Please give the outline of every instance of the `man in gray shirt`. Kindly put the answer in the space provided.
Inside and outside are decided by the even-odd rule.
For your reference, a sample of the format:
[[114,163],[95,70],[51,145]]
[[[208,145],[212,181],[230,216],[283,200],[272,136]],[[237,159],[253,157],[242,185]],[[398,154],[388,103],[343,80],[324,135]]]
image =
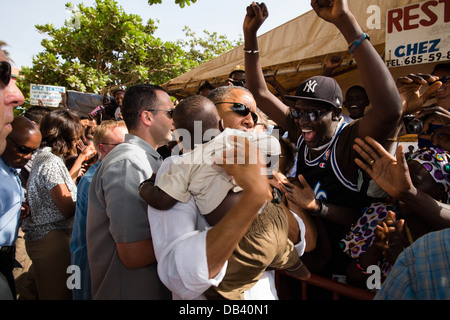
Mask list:
[[91,271],[92,293],[93,299],[171,299],[171,294],[159,280],[147,214],[147,205],[138,193],[138,187],[141,182],[151,177],[160,167],[162,160],[156,149],[171,140],[173,128],[172,111],[174,107],[169,95],[159,86],[144,84],[130,87],[126,92],[123,102],[122,115],[129,132],[125,137],[125,142],[119,145],[104,158],[93,177],[89,191],[89,201],[87,219],[87,240],[88,258]]

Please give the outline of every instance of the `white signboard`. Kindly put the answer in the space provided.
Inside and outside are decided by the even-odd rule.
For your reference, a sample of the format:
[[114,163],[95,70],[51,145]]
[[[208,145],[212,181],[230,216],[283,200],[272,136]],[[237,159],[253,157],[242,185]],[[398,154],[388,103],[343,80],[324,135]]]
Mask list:
[[45,85],[35,84],[31,84],[30,89],[30,105],[41,105],[40,102],[41,101],[43,106],[50,107],[58,107],[62,99],[61,93],[65,93],[66,91],[65,87]]
[[385,60],[388,67],[393,67],[435,62],[450,60],[450,0],[428,0],[398,8],[388,9],[386,16]]

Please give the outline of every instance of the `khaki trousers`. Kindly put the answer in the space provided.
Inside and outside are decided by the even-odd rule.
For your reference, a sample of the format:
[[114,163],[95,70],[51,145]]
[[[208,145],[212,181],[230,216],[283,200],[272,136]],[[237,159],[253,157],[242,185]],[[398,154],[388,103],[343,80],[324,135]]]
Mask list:
[[34,273],[38,299],[43,300],[72,300],[72,292],[67,287],[66,282],[70,274],[65,273],[70,263],[70,236],[65,232],[61,230],[53,230],[41,239],[36,241],[25,241],[26,250],[28,255],[32,261],[32,265]]

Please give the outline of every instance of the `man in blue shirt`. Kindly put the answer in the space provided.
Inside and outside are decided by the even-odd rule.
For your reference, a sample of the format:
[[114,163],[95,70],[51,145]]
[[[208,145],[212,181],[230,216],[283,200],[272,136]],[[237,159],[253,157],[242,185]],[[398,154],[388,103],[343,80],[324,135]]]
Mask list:
[[79,287],[75,286],[72,290],[74,300],[92,300],[91,289],[91,281],[87,254],[86,235],[86,223],[88,204],[88,199],[89,187],[93,176],[102,159],[113,149],[119,144],[123,143],[125,138],[125,134],[128,133],[127,127],[123,121],[105,120],[96,128],[93,138],[94,145],[98,153],[98,157],[99,161],[92,165],[79,181],[77,188],[77,195],[76,210],[74,219],[74,223],[70,245],[71,255],[71,264],[80,268],[81,277]]
[[40,146],[41,140],[41,134],[39,130],[31,121],[24,117],[16,117],[12,122],[12,132],[6,137],[7,142],[5,150],[0,159],[0,270],[8,281],[13,297],[15,296],[15,285],[12,271],[14,267],[15,255],[15,242],[17,237],[21,212],[27,215],[27,209],[22,205],[23,193],[19,177],[20,169],[24,167],[31,158],[34,151]]
[[374,299],[378,300],[450,300],[450,287],[449,283],[450,275],[450,228],[441,230],[428,233],[417,240],[400,254],[393,268]]
[[[15,77],[12,73],[12,69],[7,57],[0,48],[0,155],[3,153],[6,147],[6,137],[12,131],[11,122],[13,121],[14,117],[13,111],[15,107],[20,106],[24,101],[23,95],[17,86]],[[11,299],[13,298],[7,281],[2,272],[0,272],[0,299]],[[0,250],[2,249],[0,243]]]

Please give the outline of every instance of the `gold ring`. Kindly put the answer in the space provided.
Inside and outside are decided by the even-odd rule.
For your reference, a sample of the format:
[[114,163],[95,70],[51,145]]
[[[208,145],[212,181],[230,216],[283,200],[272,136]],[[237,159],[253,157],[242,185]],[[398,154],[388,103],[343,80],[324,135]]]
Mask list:
[[370,164],[372,166],[375,162],[375,160],[373,159],[369,162],[369,166]]

